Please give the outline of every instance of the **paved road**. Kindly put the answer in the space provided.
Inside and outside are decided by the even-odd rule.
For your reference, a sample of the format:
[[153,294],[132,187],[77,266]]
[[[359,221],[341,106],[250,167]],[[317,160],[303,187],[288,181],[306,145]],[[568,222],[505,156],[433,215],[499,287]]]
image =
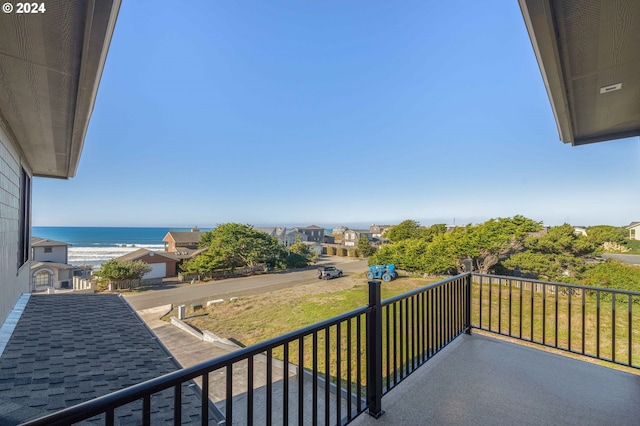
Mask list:
[[640,265],[640,255],[624,254],[603,254],[602,257],[605,258],[611,258],[625,263],[637,265]]
[[[246,277],[231,278],[193,285],[189,284],[172,284],[138,294],[126,296],[128,302],[137,310],[147,309],[169,304],[187,304],[191,302],[257,294],[294,286],[318,281],[316,267],[310,267],[304,270],[269,274]],[[317,263],[334,265],[343,270],[345,274],[364,272],[367,268],[367,260],[352,260],[341,257],[325,256]]]

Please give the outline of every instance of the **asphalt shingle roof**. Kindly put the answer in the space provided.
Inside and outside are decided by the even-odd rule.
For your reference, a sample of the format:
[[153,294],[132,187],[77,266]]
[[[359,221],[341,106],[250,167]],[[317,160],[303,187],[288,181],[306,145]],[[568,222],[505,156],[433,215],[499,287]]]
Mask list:
[[42,247],[63,246],[71,246],[71,244],[63,242],[52,240],[34,236],[32,236],[31,239],[31,246],[34,247]]
[[[18,424],[179,369],[179,365],[158,342],[152,333],[123,299],[116,295],[72,294],[32,295],[0,358],[0,425]],[[173,391],[169,390],[155,395],[152,400],[152,424],[172,423]],[[199,418],[200,397],[186,383],[183,387],[183,424]],[[116,411],[116,424],[140,424],[141,404],[132,403]]]
[[121,256],[116,258],[116,260],[123,261],[134,261],[151,253],[155,256],[156,255],[166,258],[169,261],[177,261],[178,259],[176,256],[168,252],[153,251],[143,248],[141,248],[134,251]]
[[170,231],[167,235],[163,241],[167,241],[167,238],[170,236],[176,244],[194,243],[196,244],[199,242],[200,236],[204,234],[204,232],[195,231],[187,232],[182,232]]

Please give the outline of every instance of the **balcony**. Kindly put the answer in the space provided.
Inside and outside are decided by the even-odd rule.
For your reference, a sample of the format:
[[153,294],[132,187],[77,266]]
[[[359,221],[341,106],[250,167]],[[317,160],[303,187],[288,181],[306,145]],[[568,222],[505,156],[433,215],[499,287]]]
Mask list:
[[[121,424],[120,410],[135,413],[126,419],[129,424],[156,424],[157,404],[172,395],[171,414],[161,420],[175,424],[348,424],[365,425],[426,424],[637,424],[640,414],[640,376],[640,293],[609,289],[467,273],[381,302],[379,282],[370,282],[369,305],[308,327],[71,407],[25,424],[34,425],[69,424],[90,419],[93,424]],[[183,394],[186,388],[197,391],[202,401],[199,417],[183,412]],[[576,356],[618,365],[636,374],[620,371],[572,358]],[[538,349],[547,348],[570,356],[563,356]],[[505,342],[503,338],[524,342],[528,345]]]

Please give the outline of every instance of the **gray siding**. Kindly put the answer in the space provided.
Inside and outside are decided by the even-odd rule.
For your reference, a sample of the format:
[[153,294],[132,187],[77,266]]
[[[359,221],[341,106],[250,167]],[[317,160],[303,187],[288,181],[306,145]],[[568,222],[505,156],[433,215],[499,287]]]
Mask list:
[[18,270],[20,194],[20,183],[21,167],[19,155],[4,130],[0,127],[0,296],[0,325],[4,322],[20,295],[29,292],[29,262],[27,262]]

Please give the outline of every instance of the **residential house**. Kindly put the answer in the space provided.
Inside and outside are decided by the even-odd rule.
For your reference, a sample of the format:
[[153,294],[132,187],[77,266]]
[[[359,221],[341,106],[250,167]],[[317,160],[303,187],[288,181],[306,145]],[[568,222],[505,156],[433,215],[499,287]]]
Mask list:
[[308,236],[304,233],[297,230],[299,228],[294,228],[285,232],[285,241],[284,245],[287,247],[295,243],[297,238],[304,242],[308,241]]
[[[172,371],[172,366],[157,368],[171,358],[165,352],[152,357],[147,350],[159,347],[147,332],[146,341],[131,336],[146,333],[135,314],[115,295],[77,295],[78,299],[33,297],[38,303],[25,302],[29,286],[31,176],[71,178],[76,170],[120,2],[107,0],[91,1],[48,2],[46,7],[60,13],[44,13],[26,18],[17,14],[4,14],[3,28],[20,28],[20,31],[4,31],[0,52],[0,160],[2,211],[0,220],[3,242],[0,247],[0,321],[15,327],[16,333],[3,331],[1,345],[12,357],[1,357],[3,377],[1,391],[13,398],[0,404],[5,422],[20,423],[42,414]],[[387,382],[373,374],[367,374],[367,399],[355,397],[358,413],[369,411],[355,420],[354,424],[421,424],[428,418],[432,423],[489,424],[517,424],[524,419],[536,424],[607,423],[636,424],[639,417],[637,376],[483,336],[466,336],[463,320],[472,321],[471,315],[462,315],[473,303],[442,304],[473,293],[462,291],[465,281],[449,280],[436,287],[430,286],[424,298],[393,302],[394,327],[385,327],[393,342],[400,341],[400,363],[394,353],[392,377],[386,360]],[[637,40],[640,16],[624,2],[590,1],[588,13],[573,13],[584,8],[586,3],[573,0],[519,0],[519,4],[545,83],[562,142],[577,145],[640,135],[636,89],[625,91],[620,83],[599,87],[602,82],[624,81],[625,88],[638,86]],[[147,385],[144,398],[132,404],[138,412],[150,413],[145,423],[156,424],[148,404],[165,409],[161,420],[173,419],[172,408],[181,408],[174,423],[197,416],[200,411],[191,399],[193,370],[186,369]],[[382,308],[366,307],[338,322],[285,342],[291,350],[300,342],[300,361],[304,342],[335,329],[356,332],[358,342],[373,333],[359,328],[367,319],[382,324]],[[383,371],[382,340],[366,340],[364,346],[375,356],[366,366]],[[418,315],[421,324],[402,323],[395,328],[396,306],[399,321],[416,315],[401,315],[416,304],[440,315]],[[240,349],[224,367],[231,373],[240,357],[253,361],[256,353],[274,349],[263,343],[258,352],[251,348]],[[114,407],[116,398],[107,398],[106,423],[136,422],[134,417],[120,419],[122,409]],[[15,304],[18,309],[27,303],[47,314],[40,323],[25,322],[35,309],[27,309],[4,322]],[[303,400],[297,405],[285,394],[286,415],[303,414]],[[170,396],[157,404],[160,381],[169,388]],[[345,414],[351,422],[351,401],[346,413],[338,398],[336,419]],[[489,314],[486,329],[502,336],[508,331],[492,325]],[[60,352],[54,369],[49,370],[51,352]],[[444,346],[448,347],[426,366],[418,367]],[[268,397],[278,393],[278,385],[264,387]],[[380,420],[383,385],[387,413]],[[244,398],[241,405],[253,414],[252,400]],[[284,406],[267,398],[268,411]],[[104,322],[105,301],[111,305],[109,321]],[[347,359],[352,355],[351,337],[346,338]],[[230,416],[241,411],[228,403],[226,412]],[[73,317],[79,308],[94,317]],[[313,352],[313,383],[319,382]],[[33,362],[34,343],[38,343],[37,362]],[[353,387],[342,392],[352,401]],[[539,283],[556,287],[551,294],[558,294],[558,283]],[[628,362],[637,368],[637,359],[628,355]],[[59,424],[73,423],[70,418],[60,417]],[[59,349],[71,341],[69,354]],[[60,332],[71,332],[72,338],[60,338]],[[77,331],[63,326],[81,323]],[[214,370],[202,370],[207,378],[215,374]],[[9,387],[24,386],[20,395]],[[57,351],[47,351],[47,344],[56,345]],[[130,391],[121,402],[130,404]],[[532,331],[529,344],[538,343]],[[172,392],[183,381],[182,392]],[[314,387],[313,396],[325,394]],[[126,327],[118,320],[129,317]],[[96,350],[101,344],[111,350]],[[151,377],[146,364],[154,367]],[[98,324],[105,332],[95,333]],[[58,368],[64,368],[64,381]],[[304,374],[299,383],[306,386]]]
[[[66,244],[38,239],[31,245],[31,193],[33,177],[67,179],[75,176],[121,2],[117,0],[66,0],[57,2],[41,2],[42,9],[31,8],[32,14],[8,13],[2,14],[0,53],[0,257],[0,368],[3,376],[0,388],[0,425],[18,424],[180,368],[126,302],[120,296],[69,293],[52,296],[31,294],[32,268],[44,263],[48,267],[67,264]],[[157,424],[172,414],[165,412],[152,415],[152,424]],[[185,397],[195,405],[200,399],[188,389]],[[51,274],[48,281],[55,286],[58,279]],[[122,423],[121,414],[116,414],[116,423]],[[190,415],[201,412],[193,408]]]
[[360,239],[366,236],[370,240],[372,240],[372,236],[370,230],[353,230],[349,229],[344,232],[343,245],[349,247],[356,247]]
[[0,147],[0,198],[3,202],[0,217],[0,231],[2,235],[0,250],[0,323],[4,322],[21,295],[30,293],[31,280],[30,259],[32,255],[30,244],[31,222],[31,190],[33,177],[69,179],[75,176],[107,53],[120,4],[120,0],[107,0],[93,3],[88,7],[86,1],[71,0],[63,2],[47,2],[47,12],[28,16],[15,13],[5,13],[2,17],[2,42],[0,48]]
[[68,248],[70,244],[63,242],[36,237],[31,237],[31,263],[30,267],[31,279],[31,291],[35,291],[39,289],[51,288],[62,289],[72,287],[74,272],[76,268],[74,266],[67,264],[68,258]]
[[323,251],[323,247],[321,243],[313,242],[305,242],[311,252],[315,253],[318,256],[322,255]]
[[165,251],[173,254],[183,259],[194,256],[194,252],[198,251],[198,248],[200,237],[205,233],[200,231],[196,226],[189,231],[171,231],[162,239],[165,244]]
[[286,227],[254,227],[254,229],[265,233],[279,241],[282,245],[287,245],[287,240],[286,235],[287,231]]
[[315,225],[311,225],[307,227],[298,227],[291,229],[294,231],[299,232],[306,235],[307,239],[304,241],[310,241],[314,242],[323,243],[324,241],[324,228],[319,227]]
[[625,228],[629,231],[629,238],[631,239],[640,240],[640,222],[631,222],[631,224]]
[[338,226],[332,229],[332,235],[340,235],[344,234],[345,231],[349,229],[348,227],[344,226]]
[[587,236],[587,228],[584,226],[574,226],[574,230],[575,234],[585,236]]
[[72,245],[67,243],[33,236],[31,238],[32,260],[42,262],[54,262],[67,264],[68,260],[68,247]]
[[168,252],[156,252],[143,248],[141,248],[132,252],[116,258],[116,260],[123,261],[141,261],[148,264],[153,269],[142,277],[143,279],[177,277],[177,266],[180,262],[180,258]]
[[380,225],[372,224],[370,227],[369,231],[371,235],[372,238],[381,238],[385,231],[394,226],[392,225]]

